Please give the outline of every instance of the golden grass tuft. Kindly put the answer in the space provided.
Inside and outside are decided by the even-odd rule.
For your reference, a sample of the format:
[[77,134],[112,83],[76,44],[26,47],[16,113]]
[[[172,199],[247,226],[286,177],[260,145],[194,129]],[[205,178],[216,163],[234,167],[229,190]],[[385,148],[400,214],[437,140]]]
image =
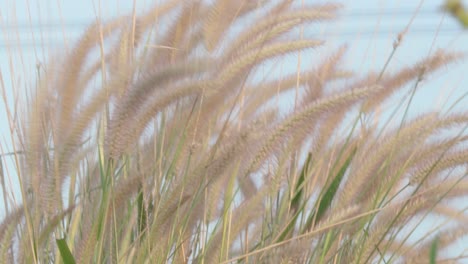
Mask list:
[[[464,112],[426,113],[410,118],[404,117],[394,126],[388,121],[369,122],[366,117],[371,116],[399,91],[420,88],[423,78],[464,58],[463,54],[441,50],[393,73],[380,69],[367,73],[356,73],[342,66],[346,58],[346,46],[340,47],[310,68],[255,80],[261,68],[273,61],[276,65],[292,55],[315,59],[325,40],[302,38],[296,29],[308,24],[337,18],[340,7],[334,4],[297,6],[293,1],[218,1],[163,1],[139,16],[128,16],[93,23],[62,60],[54,59],[30,88],[34,96],[27,100],[15,132],[23,152],[14,153],[19,165],[17,173],[21,184],[22,205],[13,204],[0,224],[0,259],[19,263],[67,262],[67,254],[59,242],[65,241],[74,260],[79,263],[277,263],[369,263],[429,260],[433,244],[428,230],[416,245],[407,241],[415,230],[404,231],[410,222],[437,216],[447,217],[456,227],[466,226],[466,213],[448,204],[468,195],[466,134],[467,116]],[[459,238],[467,235],[467,229],[442,225],[436,230],[440,237],[440,248],[446,249]],[[274,100],[286,100],[293,91],[297,98],[291,111],[286,110]]]

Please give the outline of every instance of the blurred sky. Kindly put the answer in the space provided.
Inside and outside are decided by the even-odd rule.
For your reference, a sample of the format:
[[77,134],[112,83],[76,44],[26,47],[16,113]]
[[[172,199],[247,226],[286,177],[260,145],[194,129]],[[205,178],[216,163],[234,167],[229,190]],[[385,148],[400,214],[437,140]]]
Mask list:
[[[364,73],[371,69],[380,70],[391,53],[397,35],[409,27],[389,66],[390,71],[412,64],[439,49],[467,52],[468,42],[468,30],[464,30],[453,17],[439,10],[445,0],[407,1],[400,0],[374,1],[356,0],[340,2],[344,5],[339,19],[333,22],[321,22],[304,29],[304,38],[312,37],[326,40],[330,49],[346,42],[349,48],[346,58],[346,66],[356,72]],[[133,0],[0,0],[0,68],[3,87],[10,109],[14,111],[15,101],[15,94],[21,93],[30,88],[36,75],[36,65],[46,63],[49,52],[62,51],[66,45],[70,45],[97,16],[108,18],[132,12]],[[468,62],[462,61],[454,66],[445,67],[424,81],[422,88],[417,94],[411,108],[412,114],[437,109],[448,109],[448,102],[453,102],[467,94]],[[3,98],[0,102],[0,154],[12,151],[8,121]],[[153,3],[163,1],[136,0],[136,10],[144,10]],[[468,109],[468,98],[463,98],[457,109]],[[307,3],[326,3],[332,1],[303,1]],[[4,206],[0,195],[0,209]],[[23,108],[20,103],[17,108],[20,112]],[[11,161],[4,159],[5,164],[9,165]],[[13,167],[6,166],[12,174]],[[4,211],[0,210],[0,219]],[[291,67],[297,67],[294,62]]]

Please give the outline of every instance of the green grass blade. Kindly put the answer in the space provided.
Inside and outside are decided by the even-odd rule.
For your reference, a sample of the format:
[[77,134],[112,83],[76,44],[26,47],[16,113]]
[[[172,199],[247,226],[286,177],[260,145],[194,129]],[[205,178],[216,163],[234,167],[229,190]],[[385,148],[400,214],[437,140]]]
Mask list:
[[432,264],[436,264],[437,252],[438,250],[439,236],[436,236],[432,242],[431,245],[429,253],[429,263]]
[[276,242],[282,241],[291,233],[295,226],[300,212],[304,206],[304,204],[301,205],[301,201],[303,197],[303,190],[305,179],[307,172],[311,166],[312,155],[310,152],[304,164],[300,174],[294,190],[294,195],[290,202],[290,206],[293,218],[277,239]]
[[138,219],[137,217],[138,223],[138,227],[139,235],[143,235],[142,234],[147,227],[147,212],[144,205],[143,196],[143,190],[142,185],[139,189],[138,196],[137,195]]
[[330,206],[341,182],[357,150],[355,147],[349,156],[334,178],[330,185],[321,197],[317,202],[315,208],[317,208],[315,212],[311,213],[307,221],[305,226],[305,230],[310,230],[312,223],[321,220],[327,210]]
[[306,174],[309,169],[311,165],[312,154],[310,152],[302,169],[295,187],[295,194],[292,200],[291,199],[290,207],[293,212],[297,212],[299,208],[301,200],[303,196],[303,187],[305,179]]
[[61,238],[63,239],[56,239],[57,245],[61,256],[64,263],[67,264],[75,264],[76,262],[66,242],[65,238]]
[[344,176],[350,164],[350,163],[356,152],[355,148],[341,168],[328,188],[320,201],[317,212],[317,216],[316,219],[319,220],[322,218],[326,211],[330,206],[333,199]]

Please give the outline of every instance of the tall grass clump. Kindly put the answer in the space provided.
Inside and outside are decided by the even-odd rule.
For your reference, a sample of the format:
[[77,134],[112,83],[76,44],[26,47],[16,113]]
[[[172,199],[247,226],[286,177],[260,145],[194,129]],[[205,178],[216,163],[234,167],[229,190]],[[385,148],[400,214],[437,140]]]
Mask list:
[[[468,232],[467,208],[457,208],[451,201],[468,195],[466,132],[468,117],[466,112],[429,112],[414,117],[404,114],[398,122],[380,121],[377,110],[396,94],[407,93],[409,102],[431,73],[448,68],[463,55],[442,50],[395,71],[383,69],[357,74],[343,67],[347,47],[340,47],[326,56],[318,53],[325,40],[302,37],[298,28],[336,18],[340,7],[336,5],[296,5],[291,1],[163,1],[142,14],[119,17],[109,21],[97,21],[89,27],[71,49],[55,55],[41,71],[19,113],[10,115],[11,121],[17,121],[15,158],[23,203],[10,203],[6,217],[0,223],[0,260],[4,263],[356,263],[452,263],[463,260],[464,256],[446,259],[442,253]],[[270,74],[260,80],[261,70],[269,64],[298,57],[314,63],[290,73]],[[444,224],[416,230],[432,217],[443,217]],[[410,103],[406,101],[398,108],[405,113]],[[289,111],[277,98],[294,105]]]

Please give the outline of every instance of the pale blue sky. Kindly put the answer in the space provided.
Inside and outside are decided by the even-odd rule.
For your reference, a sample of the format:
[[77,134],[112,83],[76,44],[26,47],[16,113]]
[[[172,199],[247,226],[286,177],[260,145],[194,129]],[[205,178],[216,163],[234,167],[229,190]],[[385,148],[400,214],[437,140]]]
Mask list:
[[[445,0],[408,1],[401,0],[359,1],[341,1],[344,5],[340,18],[334,22],[322,22],[305,29],[304,37],[318,37],[324,39],[333,47],[339,44],[348,43],[349,49],[346,62],[348,67],[356,72],[364,73],[371,69],[380,70],[392,50],[393,43],[397,35],[408,25],[420,4],[420,8],[393,59],[390,65],[390,70],[414,63],[435,50],[440,49],[468,52],[468,30],[463,30],[454,18],[438,10]],[[36,63],[46,61],[47,56],[45,47],[49,47],[52,52],[62,50],[65,42],[71,44],[97,15],[107,18],[131,12],[133,1],[127,0],[0,0],[0,68],[7,97],[11,108],[13,102],[14,94],[24,90],[34,78]],[[450,71],[439,71],[423,83],[423,87],[418,93],[411,109],[413,114],[442,107],[447,99],[452,102],[468,93],[468,62],[463,60],[454,67],[450,66]],[[11,151],[11,141],[8,135],[9,130],[3,100],[0,100],[0,154]],[[150,0],[136,0],[136,10],[143,10],[154,2]],[[468,109],[468,98],[463,98],[458,109]],[[3,213],[2,195],[0,195],[0,219]],[[304,1],[315,3],[323,3],[332,1]]]

